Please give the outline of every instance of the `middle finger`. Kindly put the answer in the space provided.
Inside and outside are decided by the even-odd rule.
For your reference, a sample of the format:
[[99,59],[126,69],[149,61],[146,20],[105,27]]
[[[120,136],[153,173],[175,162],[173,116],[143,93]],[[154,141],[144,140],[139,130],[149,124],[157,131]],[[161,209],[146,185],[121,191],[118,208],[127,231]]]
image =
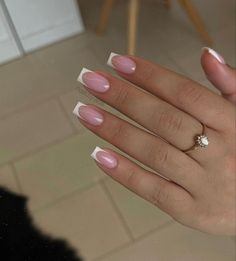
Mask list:
[[182,151],[191,147],[194,136],[202,131],[202,127],[201,123],[186,113],[178,109],[172,105],[149,93],[129,83],[114,77],[108,74],[92,72],[87,70],[82,70],[82,71],[78,79],[84,84],[91,93],[108,104],[138,123],[155,134],[158,135]]

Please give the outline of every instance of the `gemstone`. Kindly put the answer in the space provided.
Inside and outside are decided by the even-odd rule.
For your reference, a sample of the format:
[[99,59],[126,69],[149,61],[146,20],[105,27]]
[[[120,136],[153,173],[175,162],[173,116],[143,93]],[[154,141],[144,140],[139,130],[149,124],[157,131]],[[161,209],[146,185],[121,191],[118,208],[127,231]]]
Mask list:
[[207,147],[209,145],[209,141],[207,136],[205,135],[198,135],[196,138],[197,144],[202,147]]

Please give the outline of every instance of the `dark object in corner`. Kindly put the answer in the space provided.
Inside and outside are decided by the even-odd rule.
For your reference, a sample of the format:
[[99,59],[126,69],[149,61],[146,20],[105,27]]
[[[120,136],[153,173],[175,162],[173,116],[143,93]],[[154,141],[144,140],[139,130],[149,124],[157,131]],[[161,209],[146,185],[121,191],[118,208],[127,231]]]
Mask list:
[[34,225],[27,208],[27,198],[21,195],[15,194],[4,188],[0,187],[0,260],[7,261],[48,261],[82,261],[82,259],[76,255],[76,251],[63,240],[52,238],[44,234]]

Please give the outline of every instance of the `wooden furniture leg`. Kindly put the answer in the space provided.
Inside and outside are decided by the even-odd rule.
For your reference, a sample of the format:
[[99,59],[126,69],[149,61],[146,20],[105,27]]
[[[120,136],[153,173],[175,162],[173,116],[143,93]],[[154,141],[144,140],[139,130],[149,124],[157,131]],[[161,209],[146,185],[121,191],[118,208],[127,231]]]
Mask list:
[[183,8],[186,12],[196,28],[199,33],[204,41],[208,46],[212,46],[212,42],[213,43],[211,38],[209,35],[205,25],[197,11],[193,5],[190,0],[179,0],[179,1]]
[[99,35],[103,34],[107,27],[108,22],[112,9],[112,5],[113,7],[114,0],[104,0],[103,7],[102,5],[102,10],[100,16],[100,17],[96,31]]
[[128,54],[134,55],[133,54],[135,53],[136,45],[136,40],[137,26],[138,16],[139,4],[139,0],[129,0],[128,15]]

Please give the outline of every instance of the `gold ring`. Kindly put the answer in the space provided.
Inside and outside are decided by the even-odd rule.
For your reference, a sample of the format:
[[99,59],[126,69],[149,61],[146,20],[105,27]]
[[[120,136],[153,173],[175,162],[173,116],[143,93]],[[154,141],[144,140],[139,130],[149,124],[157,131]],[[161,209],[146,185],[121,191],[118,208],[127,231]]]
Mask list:
[[206,132],[206,126],[202,123],[201,123],[203,128],[202,129],[202,133],[195,136],[194,141],[194,145],[188,149],[187,150],[183,150],[183,152],[186,152],[184,153],[194,150],[199,147],[204,148],[206,148],[209,144],[209,140],[205,132]]

